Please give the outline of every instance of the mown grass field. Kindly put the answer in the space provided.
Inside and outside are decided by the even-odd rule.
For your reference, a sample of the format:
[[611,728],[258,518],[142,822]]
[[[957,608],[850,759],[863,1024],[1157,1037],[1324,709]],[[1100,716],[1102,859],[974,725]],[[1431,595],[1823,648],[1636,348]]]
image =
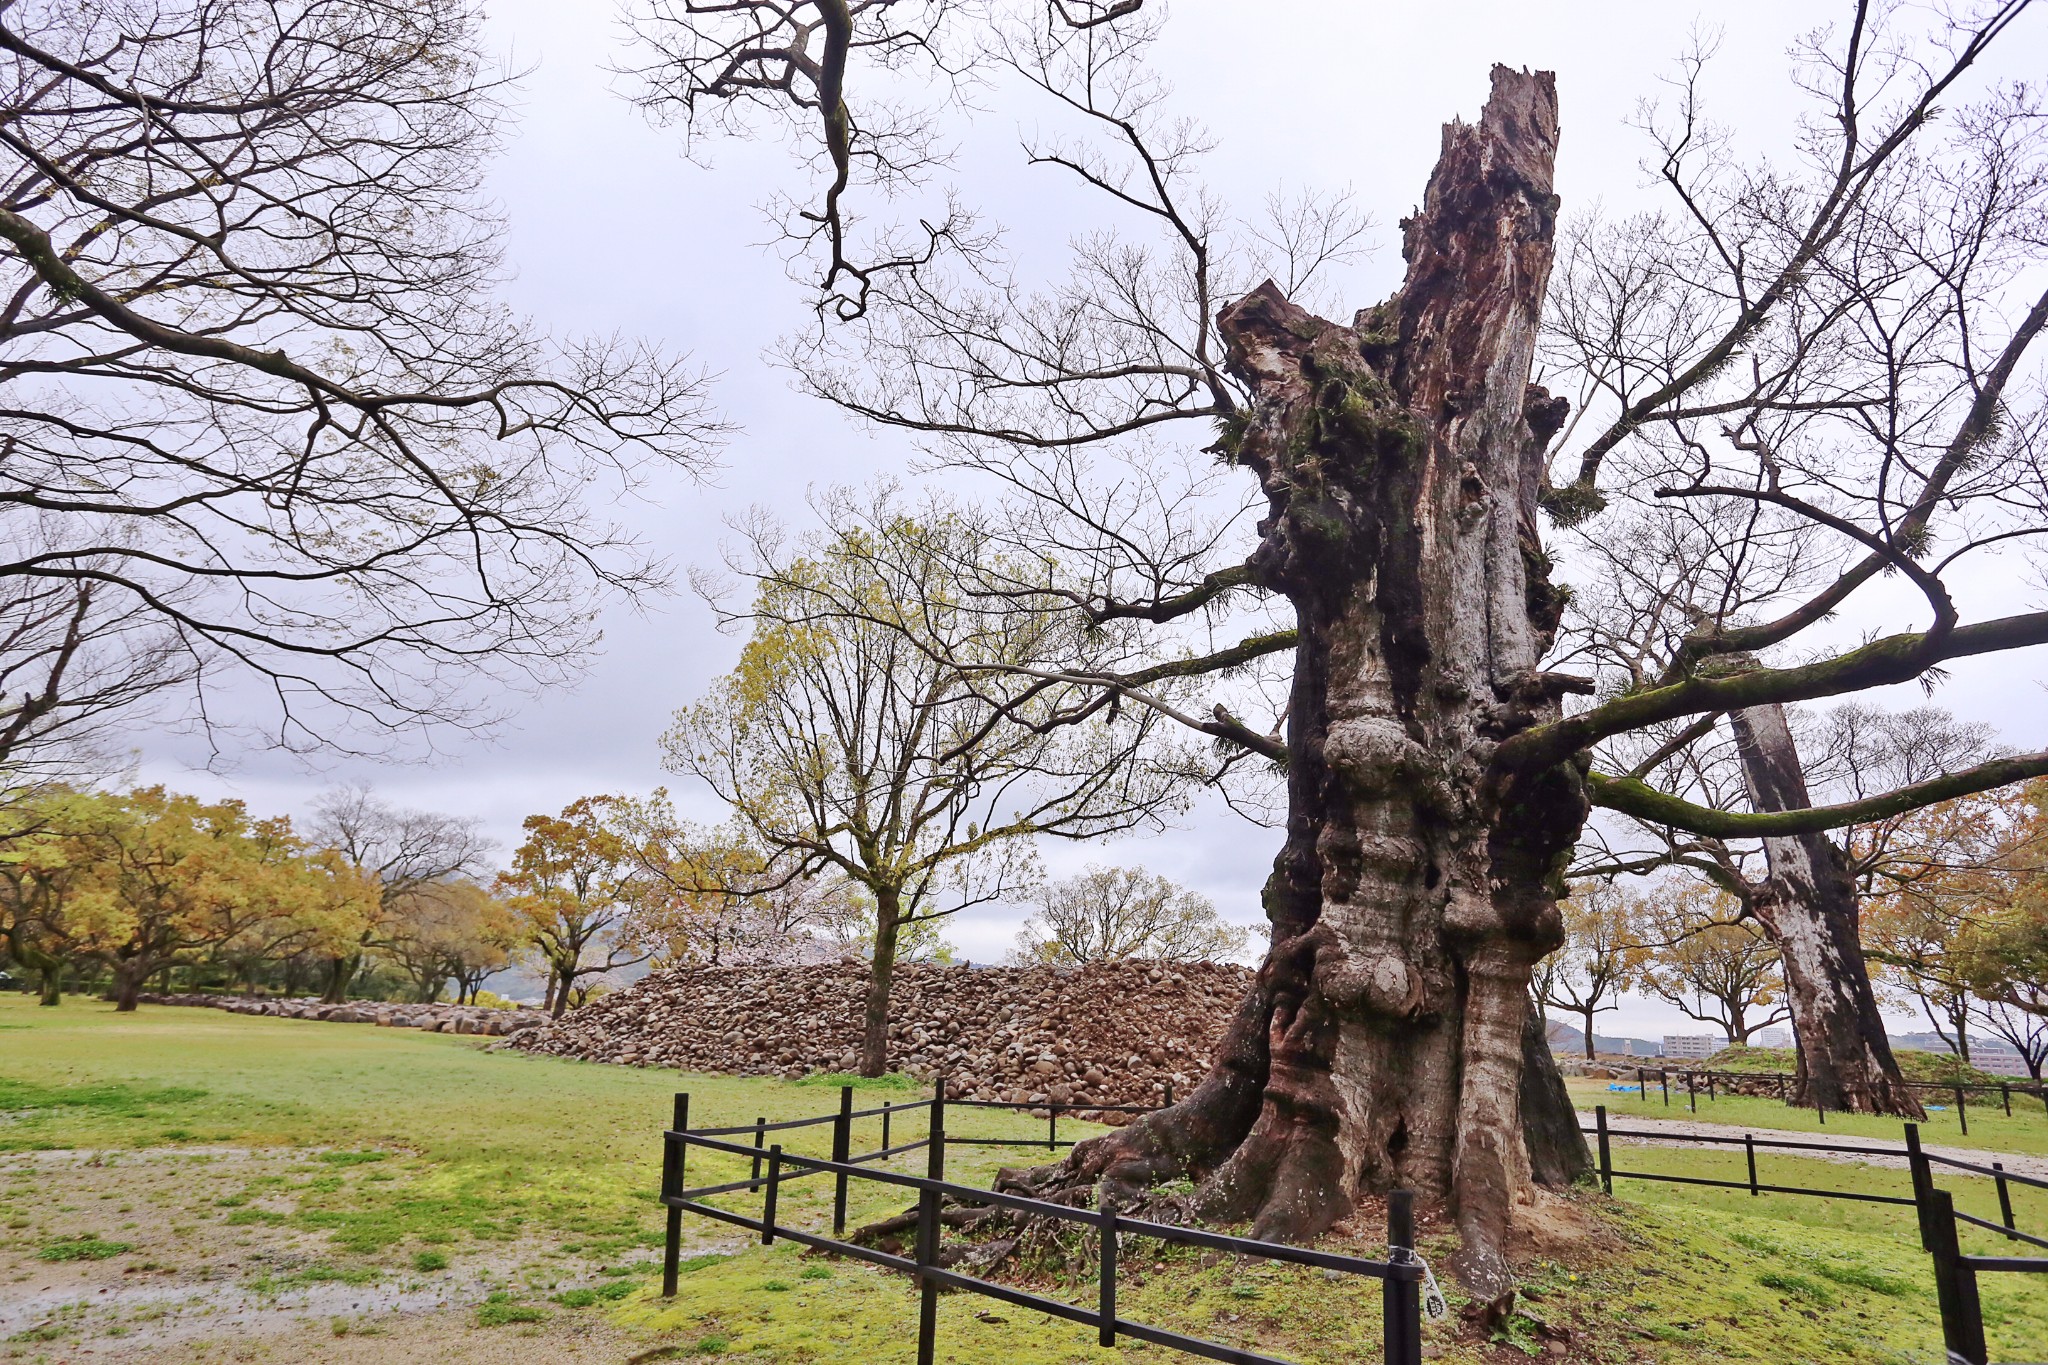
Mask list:
[[[1616,1125],[1647,1119],[1695,1119],[1750,1128],[1823,1133],[1837,1137],[1864,1137],[1900,1141],[1903,1129],[1899,1119],[1833,1112],[1824,1116],[1809,1108],[1794,1108],[1773,1098],[1719,1095],[1710,1100],[1704,1088],[1698,1088],[1690,1110],[1682,1078],[1674,1073],[1668,1105],[1654,1070],[1648,1076],[1646,1099],[1637,1084],[1572,1078],[1566,1084],[1582,1111],[1604,1103]],[[2048,1105],[2030,1095],[2012,1094],[2009,1118],[1997,1095],[1969,1095],[1966,1112],[1959,1113],[1951,1098],[1922,1091],[1919,1096],[1929,1112],[1920,1125],[1923,1140],[1929,1144],[2048,1156]]]
[[[475,1039],[164,1008],[123,1017],[91,1001],[40,1011],[20,997],[0,997],[0,1359],[180,1361],[608,1361],[713,1358],[752,1362],[910,1361],[916,1297],[904,1280],[686,1219],[692,1252],[675,1301],[656,1297],[658,1143],[674,1090],[688,1089],[700,1125],[831,1112],[833,1084],[694,1077],[483,1051]],[[1524,1238],[1527,1310],[1492,1342],[1458,1319],[1429,1331],[1435,1360],[1898,1362],[1938,1360],[1931,1278],[1904,1210],[1623,1182],[1613,1202],[1582,1192]],[[1377,1357],[1378,1285],[1140,1244],[1126,1250],[1125,1315],[1319,1364]],[[1021,1365],[1182,1358],[1136,1345],[1103,1351],[1083,1329],[965,1295],[942,1300],[941,1359]],[[2048,1294],[2012,1276],[1984,1280],[1996,1359],[2048,1359]],[[1901,1173],[1782,1157],[1787,1183],[1891,1188]],[[1633,1147],[1617,1160],[1638,1169],[1710,1174],[1739,1155]],[[970,1182],[1044,1152],[955,1149],[947,1173]],[[955,1109],[954,1134],[1039,1135],[1042,1121]],[[783,1216],[822,1226],[830,1187],[812,1180],[785,1192]],[[1031,1287],[1090,1302],[1093,1276],[1078,1257],[1072,1274],[1040,1266]],[[900,1196],[856,1188],[855,1220],[896,1210]],[[1368,1216],[1333,1244],[1376,1255],[1380,1230]],[[2048,1203],[2021,1193],[2021,1225],[2048,1227]],[[861,1104],[916,1093],[900,1080],[862,1089]],[[698,1158],[692,1182],[738,1173],[737,1165]],[[1441,1266],[1449,1240],[1426,1227],[1425,1252]],[[1983,1211],[1989,1193],[1955,1180],[1967,1207]],[[790,1143],[823,1154],[826,1129]]]

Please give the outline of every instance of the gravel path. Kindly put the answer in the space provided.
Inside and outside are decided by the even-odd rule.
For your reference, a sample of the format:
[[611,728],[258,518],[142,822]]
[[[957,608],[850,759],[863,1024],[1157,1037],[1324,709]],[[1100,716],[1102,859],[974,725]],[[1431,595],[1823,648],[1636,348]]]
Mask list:
[[[1874,1148],[1898,1155],[1874,1155],[1808,1150],[1777,1154],[1864,1164],[1876,1167],[1903,1169],[1908,1165],[1903,1141],[1799,1131],[1756,1129],[1697,1120],[1619,1119],[1609,1116],[1616,1128],[1650,1130],[1677,1138],[1742,1138],[1746,1133],[1760,1140],[1792,1141],[1826,1147]],[[1994,1152],[1981,1149],[1925,1144],[1926,1153],[1987,1166],[1996,1161],[2012,1173],[2048,1181],[2048,1157]],[[1719,1143],[1670,1141],[1656,1142],[1615,1136],[1612,1141],[1623,1145],[1722,1148]],[[1592,1111],[1577,1112],[1582,1126],[1590,1129],[1596,1120]]]

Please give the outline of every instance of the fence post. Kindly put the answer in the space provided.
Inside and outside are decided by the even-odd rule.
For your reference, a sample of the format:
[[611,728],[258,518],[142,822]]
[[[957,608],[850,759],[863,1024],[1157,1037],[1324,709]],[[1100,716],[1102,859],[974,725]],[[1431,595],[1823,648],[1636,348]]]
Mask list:
[[1715,1074],[1710,1069],[1706,1073],[1710,1103],[1716,1102],[1716,1087]]
[[2009,1083],[2001,1083],[2000,1087],[2005,1115],[2011,1118],[2011,1095]]
[[757,1116],[753,1138],[754,1152],[750,1179],[753,1183],[749,1189],[758,1188],[762,1172],[762,1164],[765,1147],[766,1120],[764,1116]]
[[[928,1186],[920,1189],[916,1260],[920,1269],[936,1265],[938,1260],[940,1217],[940,1195],[938,1189]],[[938,1079],[931,1105],[927,1152],[927,1181],[939,1181],[944,1179],[945,1146],[944,1129],[945,1080],[942,1074]],[[930,1277],[919,1273],[920,1309],[918,1347],[918,1365],[933,1365],[934,1358],[938,1285]]]
[[1647,1094],[1646,1073],[1644,1068],[1637,1067],[1638,1074],[1640,1097],[1643,1103],[1647,1104]]
[[1048,1104],[1048,1136],[1047,1145],[1048,1151],[1056,1150],[1057,1142],[1057,1133],[1056,1126],[1059,1105],[1055,1104]]
[[1935,1245],[1931,1249],[1934,1258],[1938,1298],[1943,1326],[1944,1344],[1953,1359],[1972,1365],[1987,1365],[1988,1357],[1975,1270],[1963,1263],[1957,1236],[1952,1196],[1945,1190],[1933,1189],[1930,1202]]
[[[854,1094],[853,1085],[842,1085],[839,1112],[834,1122],[832,1160],[839,1163],[848,1163],[851,1152],[851,1114]],[[835,1174],[834,1213],[833,1230],[835,1237],[844,1231],[848,1198],[848,1174],[843,1170]]]
[[1102,1347],[1113,1347],[1116,1343],[1116,1284],[1118,1269],[1118,1236],[1116,1211],[1106,1198],[1102,1200],[1099,1221],[1100,1256],[1099,1279],[1099,1319],[1098,1342]]
[[1816,1110],[1820,1126],[1825,1126],[1826,1119],[1824,1101],[1817,1086],[1815,1087],[1814,1096]]
[[1164,1098],[1164,1107],[1171,1108],[1174,1103],[1174,1088],[1171,1079],[1163,1082]]
[[1750,1192],[1754,1198],[1759,1195],[1755,1148],[1753,1134],[1745,1133],[1744,1138]]
[[1696,1101],[1696,1088],[1694,1075],[1689,1069],[1686,1073],[1686,1079],[1689,1111],[1696,1114],[1697,1110]]
[[762,1245],[772,1245],[774,1239],[775,1223],[781,1175],[782,1147],[779,1143],[770,1147],[766,1190],[764,1195]]
[[1962,1135],[1968,1136],[1966,1104],[1963,1087],[1959,1085],[1954,1088],[1954,1096],[1956,1101]]
[[[1414,1280],[1390,1278],[1383,1280],[1383,1356],[1388,1365],[1418,1365],[1421,1360],[1420,1284]],[[1407,1190],[1392,1190],[1387,1197],[1389,1264],[1408,1265],[1416,1264],[1413,1193]]]
[[1606,1105],[1598,1105],[1596,1109],[1597,1148],[1600,1174],[1603,1192],[1612,1196],[1612,1171]]
[[[670,1206],[666,1208],[666,1224],[663,1267],[663,1297],[673,1297],[676,1293],[679,1270],[682,1209]],[[675,1198],[683,1187],[687,1148],[686,1140],[664,1138],[663,1199]],[[688,1129],[689,1096],[686,1091],[674,1094],[671,1131],[681,1133]]]
[[881,1119],[881,1149],[885,1151],[891,1146],[891,1114],[889,1106],[885,1104]]
[[1662,1090],[1663,1103],[1668,1108],[1670,1103],[1670,1092],[1668,1068],[1660,1068],[1660,1083]]
[[1930,1197],[1932,1189],[1931,1171],[1921,1145],[1918,1123],[1908,1122],[1903,1125],[1914,1201],[1920,1228],[1923,1250],[1931,1252],[1934,1246]]
[[1995,1179],[2001,1214],[2001,1219],[2006,1229],[2009,1240],[2016,1240],[2013,1234],[2016,1227],[2008,1183],[2004,1174],[2002,1163],[1994,1161],[1991,1168],[1998,1173]]

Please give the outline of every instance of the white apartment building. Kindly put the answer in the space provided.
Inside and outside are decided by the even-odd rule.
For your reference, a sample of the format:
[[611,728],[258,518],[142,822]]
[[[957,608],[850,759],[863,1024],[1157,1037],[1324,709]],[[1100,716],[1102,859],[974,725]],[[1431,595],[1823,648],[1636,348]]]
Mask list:
[[1667,1058],[1692,1060],[1703,1059],[1719,1051],[1725,1044],[1724,1039],[1711,1035],[1664,1035],[1662,1041],[1662,1055]]

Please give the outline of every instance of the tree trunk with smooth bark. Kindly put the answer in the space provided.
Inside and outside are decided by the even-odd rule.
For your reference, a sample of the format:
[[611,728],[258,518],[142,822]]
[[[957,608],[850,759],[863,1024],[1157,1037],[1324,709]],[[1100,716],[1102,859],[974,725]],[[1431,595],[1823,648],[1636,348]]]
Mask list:
[[[1843,852],[1821,833],[1763,839],[1768,875],[1751,899],[1751,907],[1780,950],[1792,1022],[1799,1046],[1794,1101],[1836,1110],[1925,1118],[1924,1110],[1907,1085],[1891,1050],[1860,942],[1858,900]],[[1730,717],[1750,802],[1759,813],[1806,809],[1811,803],[1797,746],[1781,705],[1737,710]]]
[[878,1078],[888,1070],[888,1039],[889,1001],[893,983],[893,973],[900,940],[900,894],[892,891],[876,890],[876,930],[864,1007],[863,1038],[859,1062],[859,1075]]
[[1502,740],[1559,714],[1559,684],[1538,669],[1562,610],[1539,539],[1536,500],[1545,446],[1565,419],[1565,404],[1528,382],[1559,204],[1550,188],[1558,128],[1553,77],[1495,67],[1492,93],[1478,125],[1450,124],[1421,210],[1403,224],[1408,275],[1400,294],[1344,324],[1309,315],[1268,282],[1219,316],[1232,367],[1255,391],[1251,414],[1222,439],[1224,455],[1256,471],[1271,503],[1251,565],[1259,584],[1291,600],[1300,628],[1287,737],[1288,834],[1264,893],[1272,945],[1206,1079],[1180,1105],[1077,1149],[1065,1166],[1023,1178],[1028,1184],[1097,1179],[1113,1203],[1160,1179],[1194,1175],[1204,1216],[1251,1222],[1255,1236],[1296,1242],[1322,1233],[1371,1197],[1401,1187],[1448,1205],[1461,1235],[1460,1278],[1487,1299],[1513,1287],[1506,1252],[1511,1218],[1537,1176],[1583,1169],[1584,1147],[1561,1085],[1528,1085],[1549,1055],[1528,996],[1533,965],[1561,943],[1562,872],[1588,812],[1582,772],[1572,765],[1502,778],[1488,764]]

